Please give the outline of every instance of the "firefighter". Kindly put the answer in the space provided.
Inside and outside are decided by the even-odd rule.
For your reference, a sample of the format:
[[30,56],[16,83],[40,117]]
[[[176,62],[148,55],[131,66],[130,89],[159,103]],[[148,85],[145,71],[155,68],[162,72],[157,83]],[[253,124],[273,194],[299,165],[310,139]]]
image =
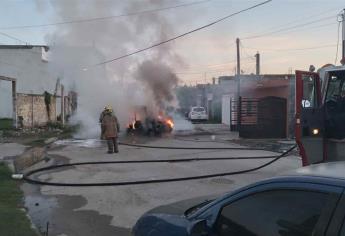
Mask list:
[[112,108],[109,106],[105,106],[103,110],[100,115],[99,122],[101,125],[101,133],[100,138],[101,140],[105,140],[104,134],[104,130],[102,125],[103,119],[108,110]]
[[108,148],[108,152],[109,154],[113,153],[117,153],[119,152],[118,147],[118,134],[119,130],[120,130],[118,121],[116,117],[113,113],[112,108],[108,106],[105,110],[104,115],[102,119],[102,128],[104,137],[107,141]]

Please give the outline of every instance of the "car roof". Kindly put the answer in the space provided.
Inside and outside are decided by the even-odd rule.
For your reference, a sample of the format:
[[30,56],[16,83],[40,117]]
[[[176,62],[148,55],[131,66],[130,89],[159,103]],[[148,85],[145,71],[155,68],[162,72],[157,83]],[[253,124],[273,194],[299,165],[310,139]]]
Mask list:
[[332,162],[319,164],[315,164],[297,169],[293,171],[288,172],[283,176],[304,176],[309,177],[307,176],[320,177],[329,178],[340,179],[345,180],[345,162],[341,161],[342,162]]
[[305,167],[300,168],[275,177],[259,181],[238,189],[230,192],[222,196],[209,205],[205,206],[201,212],[224,200],[233,195],[260,185],[276,183],[293,182],[299,183],[315,184],[319,184],[326,185],[343,188],[345,187],[345,162],[332,162],[328,163],[316,164]]
[[341,187],[345,187],[345,162],[330,162],[328,163],[316,164],[296,169],[297,170],[290,171],[286,173],[281,175],[256,182],[244,187],[229,193],[223,196],[222,198],[225,198],[234,194],[234,193],[243,191],[259,185],[275,183],[289,182],[312,183],[316,183],[335,186]]

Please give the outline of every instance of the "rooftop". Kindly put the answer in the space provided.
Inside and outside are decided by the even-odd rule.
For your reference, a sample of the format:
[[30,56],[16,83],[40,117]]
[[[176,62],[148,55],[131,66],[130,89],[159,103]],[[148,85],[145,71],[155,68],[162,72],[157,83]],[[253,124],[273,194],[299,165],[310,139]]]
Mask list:
[[31,49],[37,47],[41,47],[39,48],[43,47],[47,52],[49,50],[49,46],[45,45],[0,45],[0,49]]

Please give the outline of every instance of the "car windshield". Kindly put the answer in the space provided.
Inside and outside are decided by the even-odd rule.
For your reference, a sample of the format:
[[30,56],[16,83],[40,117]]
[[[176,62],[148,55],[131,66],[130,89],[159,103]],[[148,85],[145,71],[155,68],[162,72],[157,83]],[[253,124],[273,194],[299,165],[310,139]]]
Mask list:
[[191,215],[197,211],[198,210],[205,206],[215,200],[213,199],[211,200],[206,200],[188,209],[184,212],[184,215],[187,217]]
[[196,112],[203,112],[206,110],[204,108],[200,107],[198,108],[193,108],[193,111]]

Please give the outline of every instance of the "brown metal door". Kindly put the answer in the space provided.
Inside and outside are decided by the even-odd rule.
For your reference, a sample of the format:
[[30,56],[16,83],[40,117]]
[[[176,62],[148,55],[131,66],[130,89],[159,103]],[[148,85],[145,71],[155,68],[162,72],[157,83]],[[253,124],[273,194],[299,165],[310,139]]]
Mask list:
[[267,138],[286,138],[287,122],[287,102],[285,98],[275,97],[265,97],[259,101],[258,106],[258,125],[262,127],[262,130]]
[[240,120],[239,133],[240,137],[247,138],[286,138],[287,120],[287,102],[285,98],[275,97],[266,97],[261,99],[243,98],[240,103],[241,108],[239,109],[241,118]]

